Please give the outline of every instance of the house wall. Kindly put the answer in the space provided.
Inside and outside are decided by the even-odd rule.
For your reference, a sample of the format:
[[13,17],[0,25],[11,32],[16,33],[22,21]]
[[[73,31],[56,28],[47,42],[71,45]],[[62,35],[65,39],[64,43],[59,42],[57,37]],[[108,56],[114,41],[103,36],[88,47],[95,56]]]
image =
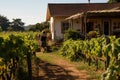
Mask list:
[[82,23],[80,19],[75,19],[77,20],[73,20],[73,24],[72,29],[78,30],[78,31],[82,32],[81,28],[82,30],[81,26],[82,28]]
[[59,40],[62,39],[63,39],[63,35],[61,31],[61,22],[63,22],[66,17],[54,17],[54,30],[55,34],[53,35],[55,35],[55,39]]
[[87,19],[87,22],[93,22],[93,30],[100,31],[102,33],[103,33],[103,29],[102,25],[103,27],[102,23],[102,19],[101,19],[95,18],[97,19]]
[[[120,19],[118,18],[119,19],[113,18],[106,19],[102,18],[93,18],[95,19],[91,18],[90,19],[88,18],[86,22],[93,22],[93,30],[97,30],[100,31],[101,34],[104,34],[104,26],[103,28],[104,24],[103,26],[104,21],[106,21],[106,20],[110,22],[110,28],[109,26],[110,30],[109,29],[111,35],[112,34],[115,32],[120,32]],[[64,20],[66,17],[51,17],[50,22],[50,27],[52,36],[52,40],[58,39],[57,40],[63,39],[63,33],[61,31],[61,27],[62,25],[61,24]],[[79,20],[73,20],[72,23],[72,29],[74,29],[79,30],[83,32],[82,30],[85,30],[81,28],[84,28],[84,25],[82,23],[82,19],[77,19]],[[119,28],[113,27],[116,25],[114,25],[116,22]]]
[[104,23],[103,25],[104,21],[108,21],[109,23],[109,35],[111,35],[115,33],[116,32],[120,32],[120,18],[108,18],[110,19],[102,18],[96,18],[94,19],[87,19],[87,22],[93,22],[94,24],[93,23],[93,28],[94,30],[98,30],[98,27],[101,34],[104,34]]
[[119,32],[120,34],[120,18],[113,18],[111,21],[112,33],[112,34],[117,33]]

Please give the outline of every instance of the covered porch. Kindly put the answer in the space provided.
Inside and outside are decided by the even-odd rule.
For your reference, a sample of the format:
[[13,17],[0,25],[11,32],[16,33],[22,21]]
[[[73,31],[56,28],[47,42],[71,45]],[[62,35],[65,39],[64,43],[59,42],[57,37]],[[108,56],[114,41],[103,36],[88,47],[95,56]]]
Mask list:
[[118,9],[114,8],[116,9],[104,10],[90,11],[79,13],[78,13],[67,18],[64,20],[68,21],[69,25],[70,30],[71,29],[75,29],[73,28],[77,26],[74,25],[78,24],[77,27],[79,24],[78,30],[79,28],[80,33],[84,35],[85,36],[86,36],[88,32],[93,31],[97,31],[101,34],[106,35],[113,35],[120,34],[120,9]]

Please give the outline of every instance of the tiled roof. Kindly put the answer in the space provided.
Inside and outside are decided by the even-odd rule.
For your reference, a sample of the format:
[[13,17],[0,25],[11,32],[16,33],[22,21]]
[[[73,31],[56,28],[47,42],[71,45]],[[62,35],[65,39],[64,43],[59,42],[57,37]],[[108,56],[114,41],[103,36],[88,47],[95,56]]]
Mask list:
[[48,4],[47,14],[46,19],[49,20],[51,16],[66,16],[67,17],[73,15],[77,13],[79,13],[87,11],[102,10],[110,9],[115,8],[116,8],[120,7],[120,3],[89,3],[91,4],[87,3],[82,3],[78,4],[80,3],[65,4],[54,4],[50,3],[52,4]]

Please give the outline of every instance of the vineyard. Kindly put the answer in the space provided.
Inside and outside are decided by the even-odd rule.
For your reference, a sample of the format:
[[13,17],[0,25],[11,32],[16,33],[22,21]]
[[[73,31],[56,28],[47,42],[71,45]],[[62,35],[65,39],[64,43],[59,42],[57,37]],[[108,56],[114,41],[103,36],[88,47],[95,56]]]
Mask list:
[[[110,37],[100,36],[102,37],[94,38],[93,38],[89,40],[72,40],[70,39],[64,42],[59,51],[60,54],[69,59],[72,61],[82,61],[90,66],[94,64],[96,66],[96,70],[99,70],[101,63],[100,65],[101,61],[104,65],[105,72],[102,74],[101,79],[102,80],[119,80],[120,78],[120,38],[116,38],[115,36],[108,36]],[[39,32],[1,32],[0,35],[0,80],[31,80],[32,78],[32,70],[31,61],[32,57],[35,53],[39,46],[37,41],[37,34],[38,36]]]
[[100,63],[99,65],[100,61],[101,62],[104,64],[105,71],[106,70],[101,77],[101,80],[119,80],[120,78],[120,38],[115,38],[115,36],[113,36],[107,37],[103,36],[98,38],[93,38],[90,40],[84,40],[86,41],[80,40],[76,40],[78,41],[72,40],[68,40],[64,42],[62,47],[61,48],[59,53],[72,61],[85,61],[83,62],[88,63],[89,67],[92,63],[93,64],[96,66],[96,70],[100,69],[99,68]]
[[25,79],[31,80],[32,75],[31,66],[31,57],[34,53],[37,48],[38,48],[38,44],[36,39],[36,35],[38,35],[38,33],[28,32],[1,32],[0,35],[0,80],[27,80]]

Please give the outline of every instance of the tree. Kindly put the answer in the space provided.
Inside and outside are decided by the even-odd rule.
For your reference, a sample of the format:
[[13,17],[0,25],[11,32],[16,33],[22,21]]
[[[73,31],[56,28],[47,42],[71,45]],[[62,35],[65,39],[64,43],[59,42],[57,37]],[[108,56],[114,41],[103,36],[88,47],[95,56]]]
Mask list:
[[49,29],[49,23],[47,22],[43,22],[41,23],[37,23],[34,25],[30,25],[30,27],[29,31],[42,31],[44,29]]
[[13,31],[13,29],[10,25],[7,29],[7,31]]
[[108,3],[116,3],[120,2],[120,0],[109,0]]
[[39,23],[34,24],[36,25],[29,25],[30,29],[29,27],[29,31],[41,31],[42,29],[41,24]]
[[12,23],[11,21],[11,26],[13,31],[24,31],[24,27],[23,29],[24,26],[24,22],[21,21],[21,19],[13,19]]
[[9,26],[10,23],[8,19],[4,16],[0,15],[0,25],[3,31],[6,31]]

